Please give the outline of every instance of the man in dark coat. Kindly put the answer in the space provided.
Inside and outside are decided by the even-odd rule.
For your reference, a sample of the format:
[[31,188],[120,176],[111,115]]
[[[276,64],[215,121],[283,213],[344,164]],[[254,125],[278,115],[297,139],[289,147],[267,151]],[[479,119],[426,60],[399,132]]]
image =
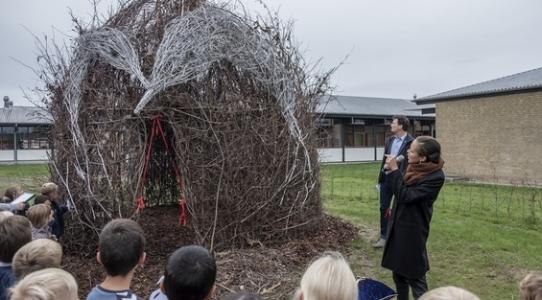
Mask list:
[[393,193],[390,187],[389,188],[387,171],[382,170],[385,168],[386,155],[391,155],[396,157],[400,155],[404,156],[405,160],[398,163],[399,168],[404,175],[407,165],[406,161],[407,153],[413,138],[408,132],[410,124],[409,119],[403,116],[394,116],[390,125],[390,129],[393,134],[391,137],[386,140],[384,156],[382,160],[378,181],[380,193],[380,236],[378,241],[372,245],[376,248],[382,248],[386,244],[388,225],[388,220]]

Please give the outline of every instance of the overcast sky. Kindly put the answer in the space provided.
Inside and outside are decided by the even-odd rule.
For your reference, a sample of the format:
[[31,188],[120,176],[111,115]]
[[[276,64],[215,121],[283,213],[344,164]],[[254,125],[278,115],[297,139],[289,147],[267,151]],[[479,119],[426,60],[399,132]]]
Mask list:
[[[296,37],[309,61],[323,59],[322,68],[326,69],[341,62],[345,56],[350,55],[331,81],[336,87],[336,94],[410,99],[415,93],[420,97],[535,68],[542,67],[542,1],[538,0],[336,0],[332,1],[308,0],[265,0],[267,4],[284,18],[294,20]],[[31,72],[9,57],[14,57],[30,65],[35,65],[35,49],[32,37],[24,27],[37,34],[51,34],[55,27],[57,39],[63,39],[72,34],[69,7],[77,16],[88,18],[91,14],[91,3],[86,0],[0,0],[0,96],[9,95],[16,105],[29,105],[22,97],[21,87],[28,88],[36,85],[36,78]],[[113,1],[103,0],[100,9],[105,12]],[[244,0],[249,8],[256,7],[252,0]]]

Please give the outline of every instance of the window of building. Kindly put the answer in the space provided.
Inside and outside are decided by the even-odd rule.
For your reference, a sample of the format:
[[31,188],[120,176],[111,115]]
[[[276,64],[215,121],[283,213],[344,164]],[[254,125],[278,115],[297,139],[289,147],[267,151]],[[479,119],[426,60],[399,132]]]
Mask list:
[[333,136],[331,128],[318,128],[317,136],[318,148],[333,148]]
[[327,118],[321,118],[317,120],[317,142],[318,148],[333,148],[334,144],[333,133],[333,119]]
[[49,149],[49,143],[48,134],[49,128],[46,126],[19,126],[17,129],[17,145],[18,149]]
[[347,125],[345,129],[346,129],[346,146],[349,147],[367,147],[368,145],[368,136],[371,132],[366,131],[366,126],[360,125]]
[[434,127],[434,121],[425,120],[421,120],[419,121],[415,121],[414,124],[413,129],[414,129],[412,133],[415,137],[423,135],[430,136],[431,136],[435,133],[432,130],[432,124]]
[[389,126],[376,126],[375,130],[376,132],[376,146],[379,147],[384,147],[385,145],[386,138],[389,130]]
[[14,148],[14,137],[13,135],[14,131],[14,127],[12,126],[0,126],[0,150],[13,150]]
[[46,126],[37,126],[39,127],[34,127],[34,131],[30,134],[31,144],[30,144],[32,149],[49,149],[49,136],[50,128]]

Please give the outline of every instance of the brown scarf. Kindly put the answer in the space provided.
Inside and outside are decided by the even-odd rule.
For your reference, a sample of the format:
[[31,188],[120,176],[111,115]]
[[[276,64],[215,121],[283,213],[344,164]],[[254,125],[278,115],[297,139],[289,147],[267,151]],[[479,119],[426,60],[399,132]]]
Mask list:
[[438,164],[433,162],[417,163],[413,163],[408,165],[404,178],[405,183],[409,186],[414,184],[428,175],[432,173],[442,169],[444,162],[441,158]]

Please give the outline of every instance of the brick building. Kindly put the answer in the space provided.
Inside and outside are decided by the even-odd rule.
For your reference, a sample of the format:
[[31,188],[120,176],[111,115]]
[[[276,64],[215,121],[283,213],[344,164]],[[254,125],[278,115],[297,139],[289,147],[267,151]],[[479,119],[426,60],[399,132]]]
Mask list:
[[482,181],[542,186],[542,68],[528,71],[460,88],[415,100],[416,104],[436,104],[436,123],[437,137],[443,148],[443,155],[446,161],[445,168],[447,175],[474,179]]

